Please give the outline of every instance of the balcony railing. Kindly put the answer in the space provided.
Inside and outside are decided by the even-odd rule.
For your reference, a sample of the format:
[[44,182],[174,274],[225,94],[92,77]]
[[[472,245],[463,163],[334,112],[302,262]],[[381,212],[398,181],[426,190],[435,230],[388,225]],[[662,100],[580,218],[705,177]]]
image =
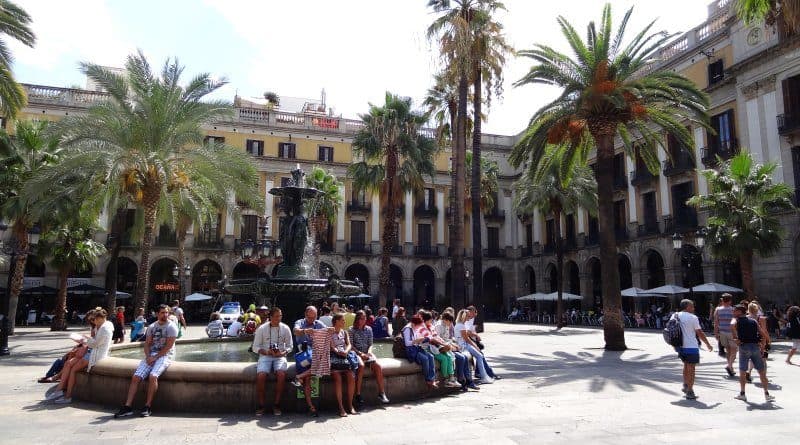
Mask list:
[[395,245],[390,247],[390,252],[393,255],[403,255],[403,247],[400,245]]
[[650,222],[646,222],[642,225],[638,225],[637,232],[638,237],[644,237],[652,235],[656,235],[660,233],[659,226],[657,221]]
[[533,254],[533,247],[531,246],[526,246],[521,249],[521,257],[531,257]]
[[800,114],[796,113],[785,113],[777,116],[777,126],[779,134],[783,135],[791,133],[795,131],[800,130]]
[[505,220],[506,214],[505,210],[501,210],[496,208],[492,208],[488,212],[484,214],[486,221],[497,222],[504,222]]
[[218,237],[199,237],[194,240],[194,249],[219,250],[224,249],[224,245],[222,240]]
[[153,246],[164,247],[177,247],[177,241],[176,237],[173,233],[172,235],[163,236],[159,236],[154,239]]
[[371,210],[371,204],[364,201],[356,200],[351,200],[347,202],[347,211],[351,213],[369,213]]
[[679,232],[684,232],[694,230],[698,227],[698,223],[696,211],[690,207],[677,210],[674,216],[664,216],[664,233],[669,234]]
[[483,253],[484,257],[489,258],[503,258],[506,256],[505,253],[505,249],[503,249],[495,247],[496,248],[488,248],[483,250]]
[[623,175],[615,175],[613,179],[613,189],[616,191],[621,191],[626,189],[628,184],[627,182],[627,178]]
[[720,142],[718,141],[711,141],[715,143],[708,147],[704,147],[701,151],[701,159],[704,165],[709,166],[717,165],[717,155],[724,160],[730,159],[730,158],[739,153],[739,148],[737,139],[732,139],[732,140]]
[[354,243],[350,243],[346,245],[346,251],[350,254],[354,254],[371,255],[372,251],[371,244]]
[[436,246],[426,245],[418,245],[414,247],[414,256],[438,256],[438,250]]
[[438,214],[438,209],[435,205],[429,204],[430,205],[419,204],[414,209],[414,214],[416,217],[427,218],[435,218]]
[[639,186],[646,185],[654,181],[654,179],[657,177],[651,173],[646,167],[636,168],[634,171],[630,172],[630,183],[635,186]]
[[682,150],[681,152],[673,156],[672,159],[663,160],[663,174],[668,177],[693,170],[695,167],[694,159],[690,153]]

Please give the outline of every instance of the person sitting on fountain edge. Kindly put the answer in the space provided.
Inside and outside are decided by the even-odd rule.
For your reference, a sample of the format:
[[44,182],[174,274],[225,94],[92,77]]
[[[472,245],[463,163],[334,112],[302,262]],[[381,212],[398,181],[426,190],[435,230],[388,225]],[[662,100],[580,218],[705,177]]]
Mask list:
[[158,387],[158,378],[170,365],[175,355],[175,342],[178,335],[178,326],[169,321],[171,308],[163,304],[158,307],[157,321],[148,327],[146,337],[144,350],[147,355],[139,364],[132,377],[126,401],[114,417],[119,418],[133,415],[132,405],[140,382],[148,377],[146,401],[140,415],[146,417],[151,415],[151,405]]
[[293,347],[292,334],[289,327],[282,322],[282,312],[280,308],[274,306],[269,313],[269,321],[261,325],[256,331],[253,343],[252,350],[259,354],[256,385],[259,406],[256,411],[256,416],[263,416],[266,399],[265,389],[267,375],[271,372],[276,373],[276,382],[273,407],[273,415],[281,415],[280,403],[284,388],[288,366],[286,357]]
[[[296,321],[294,325],[295,345],[296,351],[300,352],[301,345],[306,345],[313,348],[313,339],[309,331],[320,329],[328,329],[325,325],[317,319],[317,311],[316,307],[309,305],[305,311],[305,317]],[[302,387],[305,394],[305,398],[311,414],[316,416],[316,410],[311,401],[311,381],[312,373],[307,371],[296,377],[291,383],[297,387]],[[312,356],[312,365],[315,365],[315,361],[321,360]]]

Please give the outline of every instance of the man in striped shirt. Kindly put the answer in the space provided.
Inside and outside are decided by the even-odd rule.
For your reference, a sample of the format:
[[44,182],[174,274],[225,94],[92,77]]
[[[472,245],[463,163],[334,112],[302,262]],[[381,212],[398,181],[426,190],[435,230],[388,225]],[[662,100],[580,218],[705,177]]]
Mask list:
[[721,297],[720,305],[715,309],[713,318],[714,326],[714,333],[720,348],[725,348],[727,361],[726,371],[730,377],[734,377],[733,363],[737,355],[737,346],[733,338],[731,322],[733,318],[732,295],[728,293],[724,293]]

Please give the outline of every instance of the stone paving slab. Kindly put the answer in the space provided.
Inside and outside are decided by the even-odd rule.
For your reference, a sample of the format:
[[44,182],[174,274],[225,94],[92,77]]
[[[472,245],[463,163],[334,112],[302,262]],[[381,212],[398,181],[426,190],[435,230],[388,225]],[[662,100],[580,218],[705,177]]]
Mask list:
[[[656,331],[627,331],[626,337],[630,350],[620,353],[602,351],[602,332],[595,328],[566,328],[556,333],[551,327],[522,324],[488,324],[484,338],[491,364],[505,378],[476,392],[368,409],[359,415],[342,419],[330,411],[315,419],[298,413],[258,418],[248,415],[206,415],[156,412],[152,418],[113,419],[113,409],[80,402],[65,407],[40,402],[49,386],[34,382],[71,345],[66,333],[52,333],[41,328],[21,328],[11,340],[12,356],[0,358],[0,416],[3,428],[0,444],[82,444],[99,439],[116,444],[229,444],[245,441],[303,444],[313,443],[359,445],[442,443],[444,437],[457,438],[460,444],[549,444],[582,442],[596,444],[711,443],[776,440],[787,444],[787,434],[798,434],[797,417],[800,407],[800,367],[783,364],[788,344],[776,343],[769,363],[770,389],[778,402],[765,404],[760,384],[748,385],[748,403],[733,400],[739,384],[725,375],[723,360],[716,353],[702,352],[695,389],[700,399],[692,402],[680,397],[680,362]],[[189,336],[203,334],[200,326],[189,329]]]

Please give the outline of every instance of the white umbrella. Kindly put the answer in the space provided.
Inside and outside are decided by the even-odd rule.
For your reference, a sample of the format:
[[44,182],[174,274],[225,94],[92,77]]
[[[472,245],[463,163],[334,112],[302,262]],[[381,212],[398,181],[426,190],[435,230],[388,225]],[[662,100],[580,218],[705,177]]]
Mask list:
[[621,295],[624,297],[641,298],[654,297],[661,296],[661,295],[636,287],[631,287],[621,291]]
[[703,292],[720,293],[724,292],[735,293],[740,293],[744,291],[742,289],[718,283],[711,282],[692,287],[692,292]]
[[129,293],[120,291],[117,291],[116,294],[116,299],[125,299],[130,298],[133,296]]
[[656,294],[668,295],[672,295],[688,293],[690,289],[670,284],[655,288],[646,290],[646,292]]
[[189,295],[183,300],[186,302],[201,301],[205,301],[210,300],[214,297],[204,294],[200,293],[194,293]]
[[[562,292],[562,299],[565,300],[582,300],[583,298],[582,296],[566,292]],[[547,294],[547,296],[549,300],[553,300],[557,299],[557,292],[553,292],[549,294]]]
[[527,295],[517,298],[517,301],[540,301],[544,300],[549,299],[547,294],[541,293],[535,293]]

